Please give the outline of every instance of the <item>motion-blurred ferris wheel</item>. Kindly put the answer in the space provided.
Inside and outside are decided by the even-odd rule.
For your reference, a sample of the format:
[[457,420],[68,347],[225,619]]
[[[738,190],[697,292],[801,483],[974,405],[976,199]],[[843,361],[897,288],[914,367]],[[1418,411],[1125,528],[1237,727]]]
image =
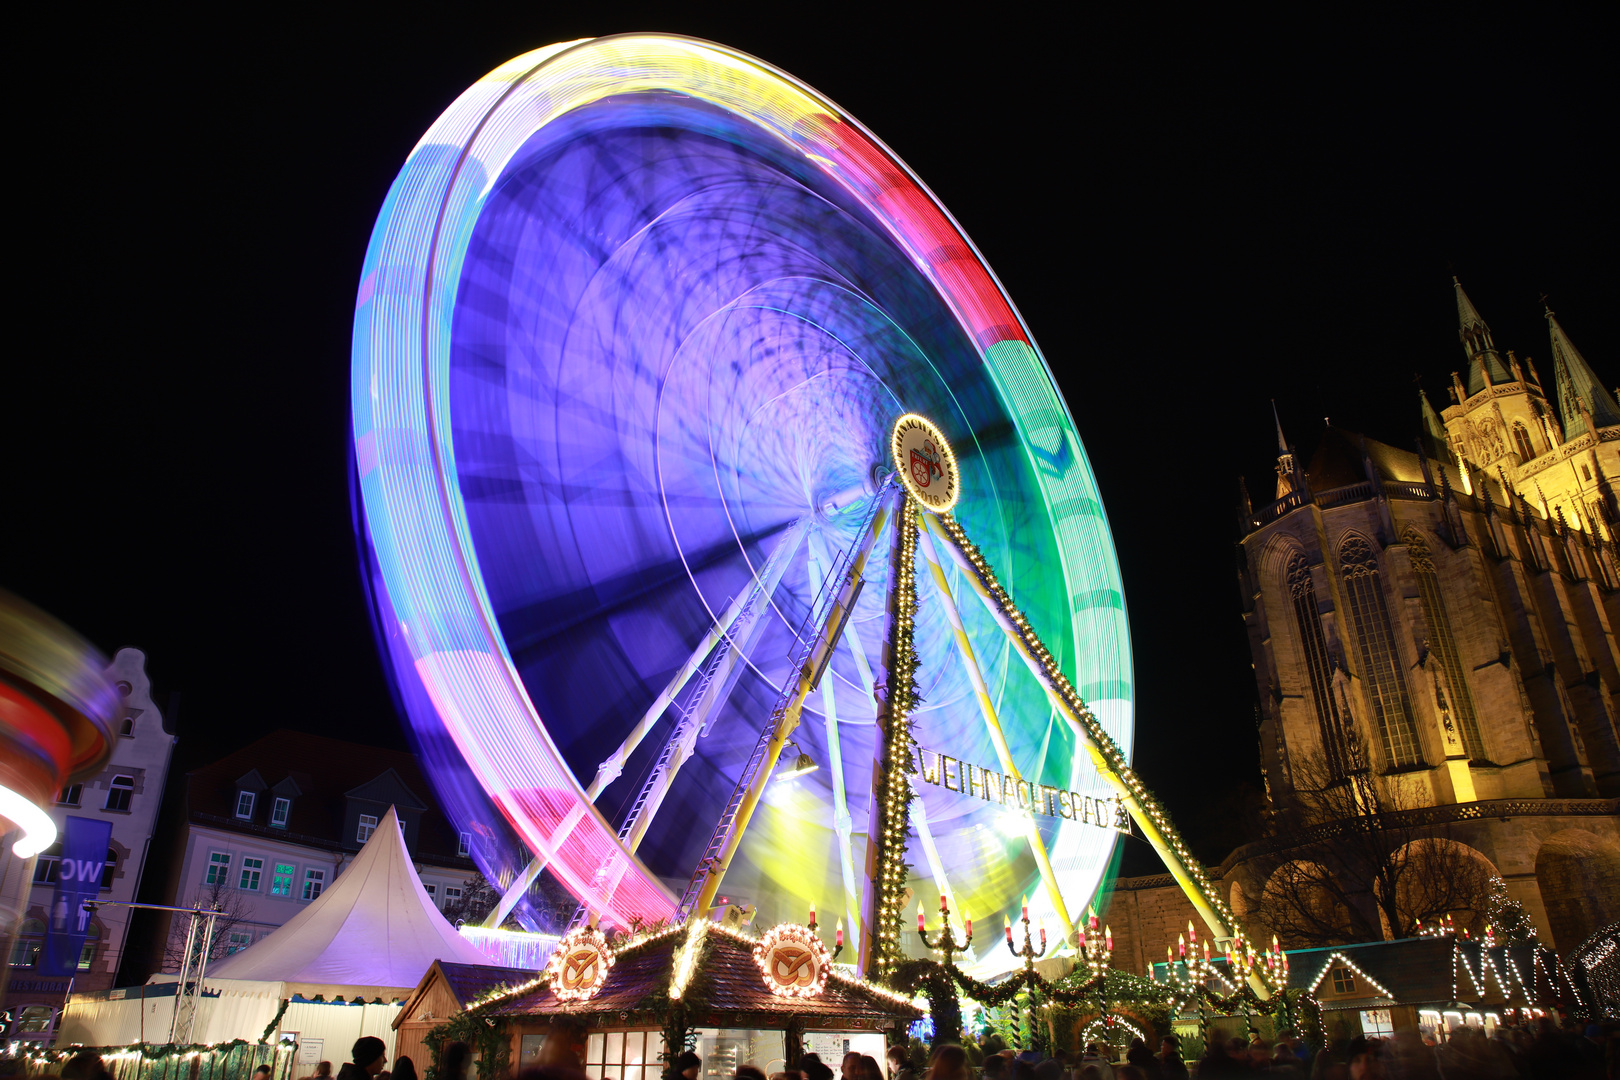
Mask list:
[[[919,897],[949,891],[955,909],[991,913],[1027,893],[1037,914],[1065,929],[1096,891],[1114,841],[1116,779],[1103,778],[1087,740],[1128,755],[1132,736],[1131,665],[1124,603],[1111,537],[1074,423],[1022,321],[965,234],[897,157],[827,99],[758,59],[679,36],[625,35],[546,47],[510,61],[467,90],[429,130],[396,179],[375,227],[362,272],[352,349],[356,485],[378,624],[400,698],[445,803],[473,816],[484,795],[500,810],[473,855],[519,913],[534,875],[549,870],[591,911],[619,925],[707,910],[723,893],[778,917],[813,903],[870,936],[875,785],[881,788],[898,594],[914,584],[915,701],[909,706],[909,820],[895,855]],[[1024,647],[972,560],[994,570],[1049,653]],[[1099,732],[1090,738],[1038,667],[1065,678]],[[950,474],[950,513],[933,497]]]

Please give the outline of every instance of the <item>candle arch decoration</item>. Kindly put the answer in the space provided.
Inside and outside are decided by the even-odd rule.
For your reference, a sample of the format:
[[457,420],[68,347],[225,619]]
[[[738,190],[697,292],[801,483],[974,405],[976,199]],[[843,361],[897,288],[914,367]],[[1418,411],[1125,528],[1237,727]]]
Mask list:
[[[1240,935],[1232,914],[1128,763],[1134,727],[1129,634],[1119,568],[1094,477],[1068,409],[1017,310],[958,224],[901,160],[834,102],[783,72],[731,48],[673,35],[629,34],[546,46],[501,65],[455,101],[411,153],[382,206],[361,271],[352,342],[352,490],[379,645],[422,761],[447,811],[474,826],[478,868],[507,890],[489,919],[537,922],[528,897],[538,875],[549,872],[580,901],[574,923],[624,927],[710,915],[724,880],[754,898],[803,895],[806,842],[833,849],[813,894],[836,899],[861,971],[888,979],[900,963],[901,897],[925,880],[990,909],[989,881],[1028,889],[1063,949],[1078,947],[1070,916],[1100,884],[1116,835],[1067,818],[1036,821],[1006,797],[1042,785],[1119,798],[1218,937]],[[933,805],[912,786],[914,732],[1002,766],[995,796]],[[770,783],[790,739],[810,764],[790,770],[801,799]],[[976,837],[1008,815],[1021,822],[1022,843],[987,848]],[[927,603],[917,594],[917,560],[941,555]],[[855,867],[852,838],[865,800],[869,863]],[[995,571],[1018,583],[1018,608]],[[690,874],[679,896],[663,881]]]

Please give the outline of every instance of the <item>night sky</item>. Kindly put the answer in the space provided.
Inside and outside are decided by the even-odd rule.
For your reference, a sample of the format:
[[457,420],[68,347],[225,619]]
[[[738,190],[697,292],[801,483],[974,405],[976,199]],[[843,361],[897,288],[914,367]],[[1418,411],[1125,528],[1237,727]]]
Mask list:
[[[688,33],[744,49],[796,75],[841,104],[902,156],[970,233],[1021,309],[1065,392],[1098,475],[1123,564],[1137,663],[1139,769],[1205,858],[1217,862],[1242,835],[1242,807],[1257,785],[1254,688],[1235,584],[1236,477],[1246,473],[1258,503],[1270,499],[1273,397],[1290,438],[1309,454],[1323,420],[1407,446],[1417,418],[1416,377],[1443,407],[1448,372],[1461,365],[1450,276],[1458,273],[1501,345],[1535,358],[1550,378],[1541,292],[1603,380],[1617,380],[1615,177],[1616,87],[1601,28],[1527,9],[1495,20],[1463,11],[1422,23],[1395,9],[1375,22],[1185,22],[1181,6],[1044,24],[1004,4],[978,5],[975,19],[941,23],[939,13],[871,21],[876,3],[847,10],[770,3],[685,17],[680,6],[587,5],[579,16],[532,3],[516,8],[371,6],[366,15],[266,13],[206,26],[132,8],[89,16],[61,5],[13,41],[29,65],[13,88],[13,343],[4,364],[0,584],[47,608],[109,652],[127,644],[146,649],[160,702],[179,692],[182,770],[282,725],[391,746],[405,745],[377,661],[356,567],[345,469],[350,326],[359,266],[378,206],[410,147],[456,95],[502,60],[552,41],[639,29]],[[1123,869],[1155,873],[1151,852],[1131,841]]]

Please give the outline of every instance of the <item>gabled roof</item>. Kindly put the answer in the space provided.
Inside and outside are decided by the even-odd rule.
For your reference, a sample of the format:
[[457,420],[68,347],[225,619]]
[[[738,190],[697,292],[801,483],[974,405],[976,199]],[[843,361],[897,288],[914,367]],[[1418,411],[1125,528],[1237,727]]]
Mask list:
[[[189,819],[210,826],[268,836],[285,836],[298,842],[337,851],[353,850],[354,834],[344,828],[349,792],[366,789],[379,780],[399,797],[393,800],[377,799],[420,814],[413,851],[416,857],[443,866],[464,866],[471,872],[472,862],[460,856],[458,831],[435,805],[431,788],[412,754],[283,729],[270,733],[228,756],[192,771],[187,775],[186,808]],[[255,824],[234,819],[237,778],[255,770],[277,795],[292,798],[286,829],[271,828],[266,822],[268,807],[255,807]],[[383,780],[390,772],[395,780]]]
[[435,960],[404,1004],[392,1023],[395,1028],[416,1015],[418,1002],[437,985],[442,985],[462,1010],[491,992],[504,987],[515,987],[531,981],[536,977],[532,970]]
[[[1533,963],[1533,947],[1518,949],[1500,946],[1487,950],[1481,942],[1438,936],[1290,951],[1289,987],[1310,991],[1329,1008],[1375,1008],[1391,1004],[1418,1005],[1456,1001],[1473,1002],[1509,1001],[1529,1003],[1531,991],[1519,980],[1529,981],[1527,963]],[[1358,977],[1355,997],[1332,997],[1328,972],[1343,962]]]
[[[768,989],[752,954],[754,942],[713,924],[706,924],[707,954],[694,976],[688,996],[701,1001],[704,1015],[743,1015],[787,1020],[794,1017],[814,1025],[816,1021],[849,1020],[913,1019],[921,1014],[916,1008],[860,981],[838,976],[829,979],[821,996],[782,998]],[[685,932],[670,932],[620,953],[598,993],[586,1002],[560,1003],[548,984],[498,1004],[491,1011],[503,1015],[535,1015],[567,1011],[575,1015],[600,1012],[631,1013],[654,1010],[654,994],[667,994],[673,953],[687,941]]]
[[312,983],[379,985],[407,990],[416,986],[436,959],[445,958],[468,965],[483,965],[486,959],[451,927],[423,889],[407,852],[395,812],[391,807],[351,865],[315,900],[284,925],[246,949],[208,965],[209,978]]
[[420,810],[428,808],[405,783],[394,769],[389,768],[367,782],[344,793],[347,797],[381,804]]
[[1579,406],[1583,405],[1599,428],[1620,424],[1620,407],[1610,393],[1598,380],[1590,367],[1568,337],[1550,308],[1546,308],[1545,314],[1549,324],[1559,410],[1563,423],[1566,441],[1586,433],[1587,425]]

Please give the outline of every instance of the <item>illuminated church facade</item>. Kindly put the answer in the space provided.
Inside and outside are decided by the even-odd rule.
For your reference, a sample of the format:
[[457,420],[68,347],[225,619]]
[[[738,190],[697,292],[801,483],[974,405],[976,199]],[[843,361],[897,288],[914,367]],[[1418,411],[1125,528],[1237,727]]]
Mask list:
[[[1465,360],[1439,413],[1420,393],[1418,435],[1409,446],[1393,446],[1330,425],[1307,466],[1278,426],[1275,498],[1261,506],[1242,497],[1239,581],[1260,706],[1259,732],[1271,834],[1212,868],[1240,914],[1252,906],[1287,839],[1311,822],[1306,792],[1319,777],[1358,773],[1390,795],[1383,805],[1422,815],[1483,860],[1531,916],[1543,941],[1563,952],[1620,917],[1620,437],[1620,408],[1548,309],[1551,360],[1541,365],[1498,347],[1484,319],[1457,283],[1459,326]],[[1121,879],[1109,907],[1145,964],[1162,955],[1192,913],[1165,880]]]

